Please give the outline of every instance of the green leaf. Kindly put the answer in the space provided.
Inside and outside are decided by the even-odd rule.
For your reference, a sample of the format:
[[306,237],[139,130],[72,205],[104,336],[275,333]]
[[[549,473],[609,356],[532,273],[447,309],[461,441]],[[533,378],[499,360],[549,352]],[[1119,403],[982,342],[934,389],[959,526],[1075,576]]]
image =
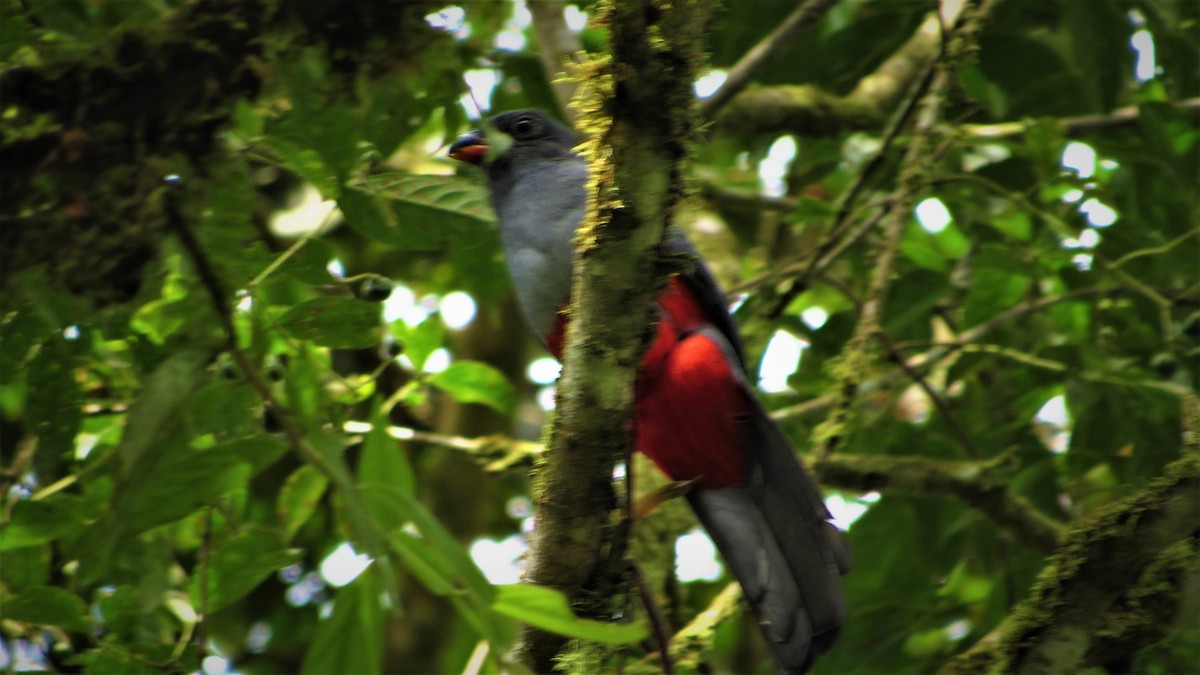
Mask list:
[[338,199],[338,206],[347,224],[364,235],[392,247],[404,250],[436,250],[442,245],[444,233],[435,229],[428,217],[411,220],[401,218],[396,212],[394,206],[380,197],[353,187],[347,187]]
[[790,216],[798,223],[824,223],[829,221],[834,214],[833,205],[826,200],[820,200],[809,197],[801,196],[795,209]]
[[1029,214],[1021,211],[1011,211],[994,216],[986,221],[998,230],[1020,241],[1025,242],[1029,241],[1032,235],[1032,222]]
[[452,395],[456,401],[467,403],[480,403],[504,413],[511,412],[515,403],[515,392],[506,377],[492,366],[478,361],[460,360],[451,364],[445,369],[430,376],[428,382]]
[[492,89],[490,109],[495,110],[509,110],[518,108],[535,107],[547,111],[561,119],[560,105],[557,101],[545,67],[536,53],[497,51],[498,63],[504,75],[504,81],[498,86]]
[[208,453],[221,453],[225,455],[229,463],[240,462],[250,465],[253,476],[272,464],[288,451],[288,445],[281,439],[269,436],[260,435],[254,437],[239,439],[220,444],[204,451]]
[[12,381],[19,373],[32,348],[47,331],[45,327],[34,315],[32,308],[27,306],[21,308],[7,316],[0,315],[0,384]]
[[381,603],[382,589],[373,567],[366,570],[350,584],[337,592],[331,616],[320,623],[306,655],[300,672],[307,674],[345,673],[366,674],[382,672],[382,662],[385,613]]
[[377,343],[380,338],[379,305],[352,298],[336,297],[322,297],[303,302],[289,309],[280,320],[280,326],[298,338],[312,341],[318,345],[335,348],[364,348]]
[[3,551],[2,564],[0,564],[0,584],[16,589],[46,584],[50,578],[50,569],[52,554],[52,547],[47,545],[40,545],[11,550]]
[[908,634],[904,644],[904,651],[915,656],[930,656],[946,650],[949,639],[946,632],[945,628],[940,627]]
[[389,423],[387,415],[380,412],[376,405],[371,420],[372,428],[364,438],[362,455],[358,467],[358,479],[360,483],[374,482],[392,486],[407,494],[414,494],[415,479],[404,448],[400,446],[399,442],[388,435],[387,430]]
[[93,655],[86,668],[86,673],[100,675],[156,675],[162,672],[159,668],[155,668],[140,661],[132,658],[113,649],[102,649]]
[[396,530],[389,539],[393,549],[404,562],[407,569],[415,575],[430,592],[440,596],[450,596],[455,590],[453,580],[447,576],[448,566],[443,559],[432,550],[428,543],[402,530]]
[[38,32],[30,21],[29,17],[25,16],[20,12],[14,12],[10,10],[5,14],[5,21],[0,22],[0,60],[9,62],[14,53],[22,49],[28,49],[30,45],[35,44],[38,38]]
[[211,504],[225,494],[245,485],[251,474],[251,467],[237,457],[236,453],[214,448],[201,451],[161,464],[153,480],[128,485],[116,498],[113,511],[113,523],[121,535],[128,536],[183,518],[204,505]]
[[1068,71],[1059,54],[1040,37],[995,31],[987,31],[980,35],[980,68],[987,78],[1002,89],[1008,101],[1007,109],[995,113],[1009,117],[1055,115],[1081,112],[1079,104],[1083,99],[1079,78]]
[[261,398],[249,383],[243,380],[232,381],[223,379],[211,382],[196,392],[186,411],[188,433],[192,438],[211,434],[218,442],[248,436],[260,431],[260,418]]
[[995,245],[982,246],[972,262],[973,274],[971,286],[964,302],[963,313],[963,327],[975,326],[990,316],[1014,306],[1025,296],[1031,282],[1028,266],[1003,247]]
[[[196,190],[194,201],[186,206],[188,210],[201,216],[195,228],[196,235],[214,270],[224,282],[227,291],[240,289],[270,263],[274,256],[250,224],[255,211],[258,196],[254,189],[254,181],[245,159],[235,156],[227,156],[218,160],[211,167],[203,190]],[[204,311],[210,310],[206,303]]]
[[328,480],[321,472],[311,465],[303,465],[289,476],[279,493],[276,503],[278,518],[285,541],[290,541],[296,533],[309,519],[317,509],[328,485]]
[[75,511],[60,501],[57,496],[38,501],[22,500],[14,504],[9,521],[0,529],[0,552],[43,544],[55,540],[85,523]]
[[562,635],[591,641],[617,645],[634,643],[644,639],[649,635],[649,629],[644,622],[621,624],[582,619],[573,613],[565,596],[561,592],[545,587],[527,584],[496,585],[496,596],[492,606],[494,611],[532,626]]
[[317,285],[331,283],[333,278],[328,269],[328,264],[335,256],[331,247],[324,239],[314,238],[308,238],[300,247],[278,266],[271,276],[266,279],[269,281],[281,279],[298,281],[306,284]]
[[412,495],[403,492],[394,486],[377,483],[361,485],[361,493],[370,510],[384,529],[394,531],[412,523],[428,544],[437,561],[437,569],[444,570],[454,581],[455,586],[486,603],[492,601],[493,589],[474,562],[458,541],[440,522],[433,514]]
[[425,174],[396,173],[375,174],[365,177],[355,185],[370,194],[376,195],[392,202],[397,208],[397,216],[420,218],[441,228],[453,228],[460,227],[473,228],[494,223],[496,219],[489,202],[488,191],[483,184],[459,177]]
[[97,590],[92,597],[102,619],[106,632],[119,635],[128,635],[136,631],[141,622],[148,602],[152,603],[154,600],[147,601],[139,596],[138,589],[132,585],[120,585],[115,588]]
[[146,378],[141,392],[130,408],[124,434],[114,453],[120,464],[118,475],[127,482],[134,483],[151,480],[162,457],[159,453],[147,453],[164,431],[177,422],[181,411],[207,376],[206,367],[210,355],[207,350],[192,349],[175,352]]
[[297,419],[315,419],[327,404],[325,397],[325,381],[329,366],[329,352],[310,343],[301,343],[295,357],[290,359],[284,381],[289,407]]
[[1070,48],[1069,56],[1076,73],[1087,73],[1087,77],[1075,77],[1087,95],[1086,100],[1092,112],[1104,112],[1116,107],[1129,73],[1133,70],[1133,51],[1129,49],[1114,49],[1114,45],[1121,45],[1129,40],[1130,24],[1126,8],[1114,0],[1093,0],[1087,3],[1062,2],[1062,32]]
[[319,153],[314,150],[306,148],[288,139],[277,136],[267,136],[263,142],[285,167],[309,182],[326,198],[337,198],[340,193],[338,178],[333,171],[324,161]]
[[40,350],[29,364],[28,379],[30,384],[26,406],[26,427],[38,436],[39,452],[55,455],[66,454],[72,450],[74,438],[82,422],[82,409],[83,397],[74,375],[74,361],[66,344],[60,338],[43,343]]
[[6,620],[42,625],[56,626],[71,631],[89,631],[91,626],[86,605],[82,598],[62,588],[46,586],[39,586],[26,589],[3,603],[4,615]]
[[[414,89],[413,82],[407,82],[401,78],[370,78],[370,84],[359,93],[370,97],[368,105],[361,109],[361,124],[359,128],[366,143],[373,147],[383,157],[390,157],[397,147],[427,120],[433,104],[429,97],[420,96],[420,90]],[[448,82],[441,82],[442,88],[447,88]]]
[[403,343],[403,352],[414,365],[414,369],[421,370],[430,355],[444,344],[444,330],[442,322],[434,317],[428,317],[418,325],[410,327],[402,321],[396,321],[391,324],[391,329],[396,339]]
[[[211,556],[207,578],[207,613],[214,612],[245,596],[267,577],[278,570],[298,562],[302,554],[302,550],[285,548],[275,532],[264,528],[250,527],[241,531],[232,539],[217,547]],[[200,610],[203,606],[200,590],[201,573],[198,569],[193,576],[189,588],[189,596],[193,606]]]
[[339,200],[339,204],[350,226],[383,243],[406,249],[434,249],[451,240],[468,238],[475,240],[496,221],[488,200],[488,194],[484,185],[460,177],[401,173],[372,174],[351,182]]
[[969,242],[954,223],[948,223],[942,231],[933,233],[926,230],[914,221],[909,222],[902,239],[900,249],[905,256],[922,267],[936,271],[946,271],[967,252]]
[[[322,163],[340,179],[344,179],[359,162],[361,154],[357,141],[361,140],[360,121],[345,96],[341,95],[329,72],[329,64],[317,48],[309,48],[297,52],[277,69],[277,75],[286,92],[292,109],[282,119],[269,126],[269,133],[285,138],[306,151],[316,151]],[[289,156],[284,155],[285,164]]]

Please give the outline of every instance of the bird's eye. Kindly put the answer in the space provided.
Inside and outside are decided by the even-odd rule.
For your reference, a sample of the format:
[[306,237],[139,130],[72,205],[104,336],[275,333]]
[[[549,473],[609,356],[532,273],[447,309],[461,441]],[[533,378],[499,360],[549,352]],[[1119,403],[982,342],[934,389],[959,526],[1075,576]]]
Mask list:
[[532,117],[522,117],[515,121],[513,128],[515,133],[523,136],[527,136],[535,132],[538,127],[537,121]]

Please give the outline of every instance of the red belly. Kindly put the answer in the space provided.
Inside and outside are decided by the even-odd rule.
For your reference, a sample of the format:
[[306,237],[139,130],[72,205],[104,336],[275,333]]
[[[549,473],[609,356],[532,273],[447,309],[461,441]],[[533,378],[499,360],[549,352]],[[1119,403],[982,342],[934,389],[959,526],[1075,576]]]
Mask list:
[[[644,357],[638,378],[635,406],[635,447],[649,457],[673,480],[697,479],[700,487],[709,489],[745,485],[745,449],[748,431],[747,422],[751,404],[726,353],[708,332],[695,332],[710,326],[709,322],[690,288],[677,278],[672,278],[657,301],[661,309],[656,337]],[[560,314],[546,343],[556,357],[560,356],[566,314]]]

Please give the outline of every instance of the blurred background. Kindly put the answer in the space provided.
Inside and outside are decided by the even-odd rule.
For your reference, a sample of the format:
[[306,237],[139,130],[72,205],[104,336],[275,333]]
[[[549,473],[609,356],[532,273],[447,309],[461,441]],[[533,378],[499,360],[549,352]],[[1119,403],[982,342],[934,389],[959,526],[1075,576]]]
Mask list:
[[[605,51],[608,32],[596,2],[333,2],[326,0],[5,0],[0,7],[0,430],[0,668],[65,672],[494,672],[505,668],[518,623],[536,603],[498,589],[518,581],[533,524],[530,477],[560,368],[519,322],[481,175],[446,158],[447,144],[497,111],[537,106],[571,123],[572,64]],[[1000,0],[984,5],[963,49],[945,50],[939,18],[957,15],[958,3],[928,0],[811,2],[812,25],[781,37],[774,34],[800,3],[756,0],[720,6],[706,44],[710,66],[694,83],[703,130],[690,165],[691,193],[676,216],[723,284],[747,339],[759,391],[802,453],[837,438],[818,466],[837,525],[848,530],[857,565],[846,581],[852,614],[837,646],[816,663],[815,673],[932,673],[993,631],[1027,595],[1063,534],[1139,492],[1195,447],[1200,341],[1199,5],[1185,0]],[[742,614],[719,557],[684,505],[669,502],[637,526],[633,552],[671,629],[691,629],[678,663],[687,672],[772,672],[756,627]],[[1105,617],[1079,666],[1099,672],[1182,673],[1200,671],[1200,558],[1193,535],[1147,555],[1096,613]],[[896,254],[865,360],[850,351],[882,250]],[[658,671],[651,637],[587,653],[595,670]],[[945,73],[931,120],[912,114],[936,69]],[[778,49],[745,80],[734,68],[763,43]],[[878,223],[892,205],[904,205],[902,226],[890,241]],[[662,484],[653,467],[638,459],[638,491]],[[622,618],[643,616],[635,595]]]

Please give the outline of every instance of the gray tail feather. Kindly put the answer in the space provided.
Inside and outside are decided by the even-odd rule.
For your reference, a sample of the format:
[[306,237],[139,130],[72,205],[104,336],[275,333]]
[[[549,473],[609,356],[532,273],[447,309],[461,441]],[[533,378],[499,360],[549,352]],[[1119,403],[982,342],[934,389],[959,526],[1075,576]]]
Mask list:
[[817,489],[793,454],[782,432],[759,407],[752,416],[749,451],[751,464],[746,486],[711,490],[694,490],[687,498],[743,589],[781,673],[802,673],[808,669],[814,656],[828,650],[836,640],[847,611],[839,577],[850,569],[850,554],[841,533],[827,521],[830,516]]

